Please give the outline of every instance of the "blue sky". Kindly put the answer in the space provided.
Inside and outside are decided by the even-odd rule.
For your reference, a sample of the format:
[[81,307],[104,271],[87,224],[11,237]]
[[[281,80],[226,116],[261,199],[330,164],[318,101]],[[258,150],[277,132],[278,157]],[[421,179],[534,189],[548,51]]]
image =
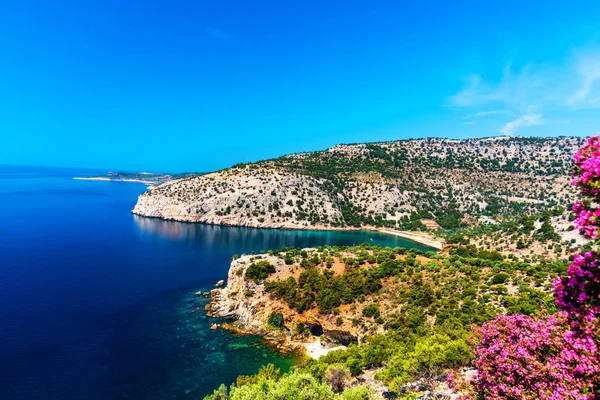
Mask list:
[[16,164],[160,171],[206,171],[293,152],[322,149],[335,144],[435,136],[463,138],[497,135],[591,135],[600,130],[600,2],[505,1],[490,5],[483,1],[472,2],[322,1],[81,1],[24,1],[0,6],[0,164]]

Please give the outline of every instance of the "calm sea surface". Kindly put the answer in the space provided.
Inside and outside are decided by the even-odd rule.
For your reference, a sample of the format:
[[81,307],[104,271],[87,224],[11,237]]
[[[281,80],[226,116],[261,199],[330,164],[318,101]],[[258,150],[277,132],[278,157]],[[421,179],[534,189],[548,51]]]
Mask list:
[[200,399],[221,383],[232,383],[239,374],[254,374],[263,363],[272,362],[285,370],[293,364],[294,359],[277,354],[255,337],[238,337],[227,332],[209,330],[211,320],[203,312],[206,301],[193,293],[211,288],[217,280],[226,278],[231,255],[278,248],[283,246],[348,245],[369,242],[383,245],[424,248],[405,239],[368,232],[330,232],[263,230],[178,223],[137,217],[130,214],[138,195],[146,189],[142,184],[76,180],[72,177],[106,172],[0,166],[0,399]]

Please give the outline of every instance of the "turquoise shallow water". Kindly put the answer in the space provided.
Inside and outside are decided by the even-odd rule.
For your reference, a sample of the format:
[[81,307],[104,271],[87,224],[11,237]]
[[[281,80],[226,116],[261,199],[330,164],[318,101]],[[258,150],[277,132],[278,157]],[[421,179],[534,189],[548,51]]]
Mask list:
[[[111,352],[118,353],[123,361],[113,370],[108,384],[117,398],[129,398],[142,394],[145,399],[197,399],[210,392],[221,382],[232,383],[238,375],[254,373],[262,365],[269,361],[286,372],[297,359],[290,355],[280,354],[258,337],[235,335],[222,329],[210,331],[210,324],[218,321],[205,315],[204,306],[209,300],[197,295],[192,290],[184,293],[177,290],[170,293],[164,293],[140,307],[125,309],[115,315],[117,325],[123,326],[118,336],[132,338],[126,341],[122,339],[114,342]],[[150,370],[144,368],[143,373],[138,376],[140,365],[147,363],[154,367]],[[128,321],[119,322],[122,318]]]
[[133,216],[129,213],[145,186],[131,183],[76,181],[72,177],[104,172],[40,168],[0,167],[0,342],[0,399],[200,399],[221,383],[231,383],[238,374],[253,374],[263,363],[272,362],[286,370],[295,359],[274,353],[257,338],[234,336],[226,331],[209,331],[211,321],[194,308],[203,308],[206,300],[194,295],[196,291],[211,288],[217,280],[226,278],[231,255],[288,246],[350,245],[368,242],[382,245],[425,248],[401,238],[370,232],[330,232],[263,230],[179,223]]

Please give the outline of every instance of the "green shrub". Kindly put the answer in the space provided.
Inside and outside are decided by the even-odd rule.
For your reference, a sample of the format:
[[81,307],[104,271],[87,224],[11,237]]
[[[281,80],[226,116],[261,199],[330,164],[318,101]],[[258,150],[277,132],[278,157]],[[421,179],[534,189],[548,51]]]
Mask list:
[[254,263],[251,264],[246,271],[245,276],[245,280],[253,280],[257,282],[266,279],[271,273],[275,273],[276,271],[275,267],[272,264],[265,260]]
[[346,364],[348,368],[351,375],[351,376],[355,377],[363,373],[363,361],[357,358],[353,358],[348,360]]
[[261,379],[256,383],[243,385],[239,387],[233,386],[231,388],[230,400],[270,400],[283,399],[306,400],[329,399],[335,399],[336,395],[328,385],[324,383],[319,383],[312,375],[301,373],[295,373],[284,376],[278,380],[266,379]]
[[506,283],[509,279],[510,278],[508,274],[504,273],[497,273],[492,279],[491,283],[494,284],[501,284]]
[[372,389],[361,385],[348,389],[343,392],[341,396],[341,400],[368,400],[376,398],[374,394]]
[[372,303],[363,308],[362,314],[366,317],[371,317],[376,318],[380,316],[380,312],[379,307],[375,304]]
[[284,318],[282,313],[280,313],[274,312],[270,314],[266,323],[274,327],[279,328],[283,327],[284,323]]

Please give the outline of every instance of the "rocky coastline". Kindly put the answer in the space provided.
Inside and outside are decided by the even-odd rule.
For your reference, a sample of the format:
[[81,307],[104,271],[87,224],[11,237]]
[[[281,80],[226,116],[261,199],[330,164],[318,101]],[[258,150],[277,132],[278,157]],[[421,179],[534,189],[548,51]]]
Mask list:
[[172,198],[166,197],[150,192],[146,192],[139,196],[137,203],[131,212],[136,215],[148,218],[155,218],[172,221],[212,225],[242,227],[263,229],[331,231],[357,231],[364,230],[402,237],[409,240],[426,246],[439,251],[443,250],[444,240],[431,234],[422,232],[401,231],[389,228],[381,228],[369,226],[359,227],[341,227],[328,224],[309,224],[294,220],[275,221],[269,220],[262,221],[256,218],[237,215],[218,215],[214,212],[198,213],[188,213],[185,205],[173,202]]
[[[309,313],[299,314],[281,302],[272,300],[269,294],[265,291],[264,284],[245,279],[245,272],[252,262],[258,259],[267,261],[276,267],[276,272],[272,279],[285,279],[290,273],[290,266],[286,265],[281,258],[266,254],[260,256],[246,255],[232,261],[230,267],[226,286],[213,289],[210,293],[211,302],[204,307],[208,316],[223,321],[215,324],[215,328],[226,329],[239,334],[250,334],[260,336],[282,351],[287,352],[299,352],[316,359],[330,351],[346,348],[347,344],[359,342],[361,334],[358,330],[348,326],[340,328],[330,316],[321,316],[317,313]],[[285,322],[281,328],[275,328],[268,325],[269,316],[274,313],[282,313]],[[300,322],[310,331],[310,335],[299,337],[293,335],[294,328]]]

